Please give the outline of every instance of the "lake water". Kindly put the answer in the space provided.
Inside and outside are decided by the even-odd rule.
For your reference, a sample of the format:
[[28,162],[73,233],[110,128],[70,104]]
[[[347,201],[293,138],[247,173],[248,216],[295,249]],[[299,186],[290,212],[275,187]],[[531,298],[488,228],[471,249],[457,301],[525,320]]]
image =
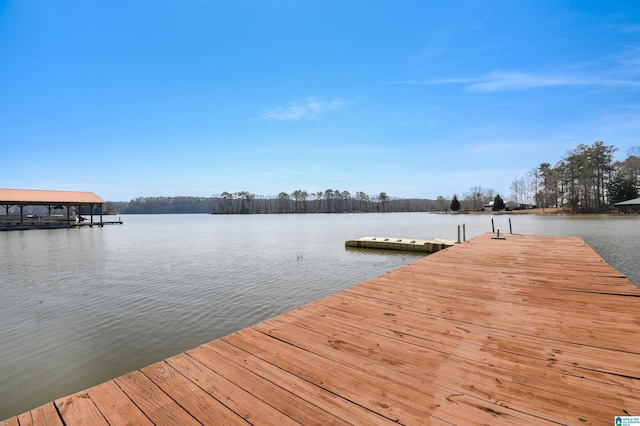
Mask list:
[[508,233],[510,217],[514,233],[579,236],[636,285],[640,284],[640,216],[588,216],[570,217],[463,215],[436,215],[420,213],[386,214],[212,216],[208,215],[156,215],[122,216],[124,225],[80,229],[0,232],[0,420],[176,354],[356,284],[422,257],[404,253],[345,250],[344,240],[370,236],[457,239],[457,225],[465,223],[467,239],[491,231],[491,219],[502,233]]

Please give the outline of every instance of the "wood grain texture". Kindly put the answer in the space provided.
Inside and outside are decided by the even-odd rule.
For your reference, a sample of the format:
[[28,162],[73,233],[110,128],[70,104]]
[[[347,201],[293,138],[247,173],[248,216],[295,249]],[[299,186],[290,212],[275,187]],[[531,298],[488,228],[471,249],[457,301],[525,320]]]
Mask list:
[[640,415],[640,290],[578,238],[511,235],[500,241],[487,234],[447,249],[337,293],[108,382],[4,421],[4,425],[47,424],[50,420],[73,424],[191,424],[313,424],[526,425],[564,424],[589,425],[612,424],[615,415]]

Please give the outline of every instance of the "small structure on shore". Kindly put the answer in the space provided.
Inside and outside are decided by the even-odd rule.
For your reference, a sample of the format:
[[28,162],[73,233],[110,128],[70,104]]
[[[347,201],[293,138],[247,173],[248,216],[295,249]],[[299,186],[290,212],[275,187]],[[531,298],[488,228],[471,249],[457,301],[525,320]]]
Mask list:
[[365,237],[355,240],[349,240],[345,242],[345,247],[356,248],[364,248],[407,251],[429,253],[433,253],[447,248],[453,246],[455,242],[448,240],[439,239],[431,240],[424,240],[404,238],[369,237]]
[[[102,226],[106,224],[121,224],[121,220],[105,222],[103,218],[103,212],[102,207],[105,201],[92,192],[10,189],[0,188],[0,207],[4,208],[4,215],[0,214],[0,230],[16,230],[39,229],[66,228],[84,226]],[[25,214],[24,209],[28,206],[38,206],[46,208],[47,214]],[[81,208],[87,206],[89,211],[87,220],[80,215]],[[19,214],[10,214],[10,208],[16,205],[19,209]],[[94,222],[94,211],[98,208],[99,221]],[[53,213],[62,210],[61,215]]]
[[637,198],[628,200],[613,204],[619,208],[619,212],[622,212],[623,207],[626,213],[627,212],[632,212],[639,213],[640,211],[640,197]]

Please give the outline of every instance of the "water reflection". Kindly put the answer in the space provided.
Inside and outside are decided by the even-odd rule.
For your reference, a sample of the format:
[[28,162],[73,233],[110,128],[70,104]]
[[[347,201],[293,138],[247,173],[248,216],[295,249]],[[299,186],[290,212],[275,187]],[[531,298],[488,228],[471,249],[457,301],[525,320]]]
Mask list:
[[[491,216],[477,215],[381,214],[347,214],[339,215],[272,215],[226,216],[194,215],[123,216],[124,225],[115,227],[59,230],[0,232],[0,292],[1,350],[0,415],[1,419],[112,378],[333,293],[413,261],[423,254],[355,249],[345,250],[344,241],[372,235],[400,238],[457,240],[458,225],[465,224],[467,239],[491,231]],[[510,218],[515,233],[579,236],[596,249],[601,256],[636,283],[640,283],[640,264],[637,257],[640,241],[640,216],[563,217],[493,216],[495,227],[505,232]]]

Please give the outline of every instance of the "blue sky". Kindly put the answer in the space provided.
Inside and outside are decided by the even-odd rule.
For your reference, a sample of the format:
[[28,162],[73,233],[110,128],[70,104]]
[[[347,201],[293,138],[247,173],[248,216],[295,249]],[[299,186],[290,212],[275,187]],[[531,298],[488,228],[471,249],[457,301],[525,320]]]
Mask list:
[[619,149],[616,158],[623,161],[629,148],[640,145],[640,1],[524,1],[278,1],[132,0],[90,1],[0,0],[0,155],[3,160],[0,187],[92,191],[110,201],[126,201],[139,196],[208,195],[245,190],[262,196],[303,189],[313,192],[335,189],[403,197],[431,198],[463,194],[476,185],[509,195],[509,184],[543,162],[555,163],[578,145],[602,141]]

